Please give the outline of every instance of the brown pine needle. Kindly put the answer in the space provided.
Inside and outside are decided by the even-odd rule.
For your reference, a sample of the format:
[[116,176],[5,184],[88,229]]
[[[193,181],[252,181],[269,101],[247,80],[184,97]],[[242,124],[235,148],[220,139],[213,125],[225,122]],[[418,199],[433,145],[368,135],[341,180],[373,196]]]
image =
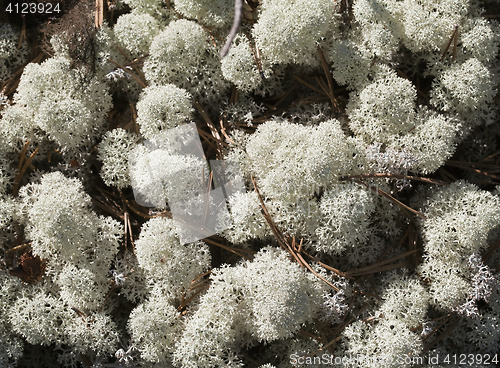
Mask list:
[[212,270],[210,270],[196,277],[191,283],[191,285],[196,284],[198,281],[199,280],[204,277],[210,274],[211,274]]
[[[500,180],[500,176],[494,175],[480,169],[476,167],[480,166],[477,163],[456,161],[449,160],[446,163],[447,166],[457,167],[462,169],[476,172],[478,174],[486,176],[496,180]],[[497,167],[499,166],[495,165],[493,166]]]
[[[287,235],[282,233],[276,226],[266,207],[261,195],[258,189],[255,178],[251,175],[251,179],[255,190],[261,203],[261,208],[264,216],[275,236],[282,249],[286,251],[291,254],[301,267],[309,269],[312,273],[323,281],[335,290],[340,291],[337,287],[324,278],[315,271],[312,268],[304,259],[299,252],[294,251],[295,245],[295,238],[291,239]],[[299,248],[300,250],[302,247],[302,239]]]
[[99,200],[94,198],[92,198],[92,203],[103,210],[121,219],[122,220],[124,220],[124,216],[118,211],[114,208],[108,205],[107,205]]
[[322,89],[324,94],[331,98],[330,96],[330,92],[328,91],[328,87],[327,87],[321,77],[315,77],[316,82],[319,84]]
[[419,177],[415,176],[395,174],[385,173],[375,173],[371,174],[366,174],[354,175],[342,177],[338,180],[345,181],[343,180],[353,179],[376,178],[388,178],[405,179],[427,183],[431,184],[442,185],[449,185],[449,183],[447,182],[435,179]]
[[219,133],[217,129],[206,112],[205,111],[199,102],[195,102],[195,104],[194,104],[198,111],[205,121],[208,127],[209,127],[213,137],[215,139],[217,146],[217,150],[219,157],[219,159],[222,159],[223,155],[223,145],[227,145],[227,143],[222,140]]
[[35,150],[28,159],[27,159],[22,168],[15,177],[13,190],[12,192],[13,196],[17,196],[18,191],[20,182],[25,172],[30,165],[33,160],[35,156],[38,152],[39,150],[38,146]]
[[439,173],[442,178],[447,182],[451,184],[453,182],[457,181],[457,178],[456,178],[450,173],[442,167],[439,169]]
[[316,276],[323,281],[337,292],[340,291],[336,286],[331,283],[326,279],[317,273],[304,259],[298,252],[297,255],[297,256],[304,265]]
[[[444,60],[445,56],[448,51],[450,47],[452,42],[455,40],[455,51],[456,49],[456,38],[458,38],[458,25],[455,25],[453,32],[448,43],[443,52],[442,56],[440,60],[441,62]],[[453,60],[454,62],[455,56],[455,52],[454,50]]]
[[236,142],[228,136],[228,135],[224,126],[223,118],[221,117],[220,121],[221,131],[221,132],[228,141],[232,144],[236,144]]
[[297,255],[292,249],[284,234],[278,229],[269,213],[256,184],[255,177],[251,176],[252,183],[260,201],[263,214],[280,246],[284,250],[291,254],[297,262],[297,263],[303,267],[306,267]]
[[201,288],[191,296],[189,298],[185,299],[182,300],[181,304],[177,307],[177,311],[181,312],[189,303],[191,301],[199,294],[203,291],[209,288],[209,285],[205,285],[205,287]]
[[272,106],[272,110],[276,110],[279,105],[287,98],[291,95],[291,93],[297,89],[299,85],[299,83],[295,83],[281,98],[281,99]]
[[125,72],[128,74],[135,80],[144,88],[148,87],[146,86],[148,85],[144,82],[138,77],[133,73],[130,72],[130,70],[126,69],[127,68],[123,66],[115,61],[111,59],[107,59]]
[[454,45],[453,50],[452,57],[452,61],[455,61],[457,48],[458,36],[458,24],[455,29]]
[[[451,334],[452,332],[459,323],[460,322],[460,318],[458,318],[450,324],[434,341],[424,347],[423,351],[427,351],[428,350],[434,345],[441,341]],[[431,334],[429,337],[432,336]]]
[[[346,271],[346,275],[353,277],[358,276],[362,274],[372,273],[381,271],[380,267],[406,257],[415,253],[420,249],[414,249],[401,254],[400,254],[388,259],[380,261],[365,267],[349,271]],[[406,234],[402,239],[403,241],[406,237]]]
[[201,129],[199,128],[197,128],[197,130],[201,138],[216,150],[217,148],[213,141],[213,137]]
[[129,61],[125,66],[126,67],[128,66],[133,68],[139,76],[146,85],[146,81],[145,77],[141,71],[137,66],[142,65],[142,59],[146,58],[149,54],[144,55],[131,61],[130,61],[130,57],[127,54],[122,48],[117,45],[115,45],[115,46],[122,55],[126,59]]
[[330,98],[333,106],[336,107],[338,106],[338,103],[334,95],[334,92],[333,87],[334,83],[333,78],[329,70],[329,67],[323,52],[320,46],[318,45],[317,49],[320,58],[324,73],[326,77],[328,85],[328,89],[329,89],[327,94]]
[[418,216],[423,219],[426,219],[426,216],[420,212],[413,209],[406,205],[387,193],[378,188],[374,187],[371,186],[363,182],[356,180],[352,181],[362,185],[363,185],[380,195],[384,197],[397,204],[404,209]]
[[18,49],[20,49],[22,45],[23,40],[26,39],[26,19],[24,15],[22,16],[23,22],[22,28],[19,41],[17,48]]
[[18,167],[17,171],[20,172],[22,167],[22,166],[29,144],[30,141],[28,140],[23,147],[23,148],[19,155],[20,155]]
[[354,278],[350,276],[345,274],[345,273],[338,270],[330,266],[325,264],[317,259],[316,257],[312,256],[307,253],[303,251],[301,252],[324,268],[333,272],[342,277],[350,279],[352,279]]
[[207,187],[205,191],[205,193],[203,193],[204,199],[204,211],[202,219],[202,223],[205,227],[208,214],[209,204],[210,200],[209,200],[212,187],[213,173],[213,169],[212,171],[211,169],[209,178],[207,183]]
[[135,206],[132,202],[128,200],[121,194],[122,198],[125,202],[128,208],[130,208],[133,212],[142,217],[147,218],[153,218],[157,216],[152,216],[144,212],[143,212]]
[[252,259],[244,254],[243,253],[251,254],[255,254],[256,252],[251,251],[242,249],[238,249],[227,246],[224,245],[218,242],[212,240],[208,238],[204,238],[203,241],[217,246],[221,248],[237,255],[250,261]]
[[313,86],[309,83],[299,77],[295,75],[293,75],[293,78],[298,81],[298,82],[311,89],[321,94],[321,95],[325,95],[329,96],[325,92]]

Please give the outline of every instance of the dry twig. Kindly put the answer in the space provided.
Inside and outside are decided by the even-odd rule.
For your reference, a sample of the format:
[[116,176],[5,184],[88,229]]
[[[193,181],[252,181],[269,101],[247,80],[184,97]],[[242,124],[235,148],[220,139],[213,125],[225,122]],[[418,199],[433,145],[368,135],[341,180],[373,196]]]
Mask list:
[[226,43],[220,53],[220,54],[222,58],[226,56],[236,35],[238,29],[241,22],[243,5],[242,0],[235,0],[235,14],[233,24],[229,34],[228,39]]

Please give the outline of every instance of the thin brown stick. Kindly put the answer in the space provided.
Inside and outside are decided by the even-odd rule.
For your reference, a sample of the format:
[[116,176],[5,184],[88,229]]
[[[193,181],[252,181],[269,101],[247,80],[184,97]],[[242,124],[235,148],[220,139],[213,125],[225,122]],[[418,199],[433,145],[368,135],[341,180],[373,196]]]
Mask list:
[[208,289],[209,285],[207,285],[203,288],[201,288],[190,297],[186,299],[183,299],[182,303],[177,307],[177,311],[179,311],[179,312],[187,306],[191,300],[193,300],[198,294],[207,289]]
[[21,32],[19,42],[17,48],[18,49],[20,49],[21,48],[23,39],[26,39],[26,22],[25,15],[22,15],[22,17],[23,23]]
[[198,281],[199,280],[204,277],[208,275],[213,271],[211,270],[210,270],[198,276],[192,281],[191,280],[191,285],[196,284]]
[[96,28],[100,28],[104,22],[106,10],[107,1],[101,0],[96,0],[95,5],[96,3],[95,16],[95,26]]
[[205,193],[203,193],[204,199],[204,211],[202,219],[202,223],[205,227],[208,214],[209,204],[210,200],[208,199],[210,198],[213,176],[213,170],[210,171],[209,179],[207,183],[207,187],[205,191]]
[[217,150],[217,147],[212,140],[213,138],[214,137],[210,135],[204,131],[200,128],[197,128],[197,130],[201,138],[211,146],[215,150]]
[[268,223],[280,246],[284,250],[291,254],[297,263],[303,267],[305,267],[305,265],[301,259],[298,256],[292,249],[290,244],[287,238],[277,227],[269,213],[256,184],[255,178],[251,175],[251,179],[255,190],[261,203],[261,208],[263,212],[264,217]]
[[[300,265],[309,269],[312,273],[323,281],[335,290],[338,291],[340,290],[334,285],[317,273],[304,259],[301,254],[294,251],[295,238],[292,239],[292,246],[289,242],[289,237],[283,234],[276,226],[272,218],[268,212],[264,202],[261,196],[256,183],[255,178],[251,175],[251,179],[255,190],[261,203],[261,207],[265,218],[272,230],[281,247],[285,250],[289,252]],[[302,247],[302,239],[299,248],[300,250]]]
[[242,9],[243,7],[242,0],[235,0],[235,13],[232,27],[231,28],[227,41],[220,53],[220,54],[222,58],[226,56],[228,52],[235,37],[241,22],[242,14]]
[[247,38],[250,44],[255,63],[259,72],[261,79],[264,80],[265,76],[263,72],[260,54],[260,51],[258,46],[253,39],[249,34],[249,33],[244,30],[243,31],[243,32]]
[[315,95],[307,98],[303,98],[295,103],[291,105],[294,106],[294,104],[298,105],[311,104],[325,102],[330,100],[328,96],[325,96],[322,92],[322,94]]
[[135,245],[133,239],[133,234],[131,225],[130,216],[127,217],[129,232],[130,241],[132,248],[132,249],[135,253]]
[[130,222],[126,204],[122,199],[122,206],[123,214],[124,220],[123,218],[124,224],[124,243],[126,249],[127,247],[127,243],[129,227]]
[[439,173],[442,178],[447,182],[451,184],[453,182],[457,180],[454,176],[442,167],[439,169]]
[[316,82],[319,84],[322,89],[324,94],[327,95],[331,100],[330,94],[328,90],[328,88],[323,81],[321,77],[315,77]]
[[[339,325],[336,330],[335,330],[333,335],[337,335],[338,336],[327,344],[318,349],[319,351],[323,351],[328,348],[329,348],[338,341],[342,338],[341,332],[350,324],[354,321],[355,317],[361,314],[362,311],[366,308],[368,304],[366,302],[356,313],[350,320]],[[344,321],[347,316],[347,312],[345,316],[344,317]]]
[[458,35],[458,24],[455,29],[455,31],[454,44],[452,56],[452,60],[454,63],[456,56],[457,47]]

